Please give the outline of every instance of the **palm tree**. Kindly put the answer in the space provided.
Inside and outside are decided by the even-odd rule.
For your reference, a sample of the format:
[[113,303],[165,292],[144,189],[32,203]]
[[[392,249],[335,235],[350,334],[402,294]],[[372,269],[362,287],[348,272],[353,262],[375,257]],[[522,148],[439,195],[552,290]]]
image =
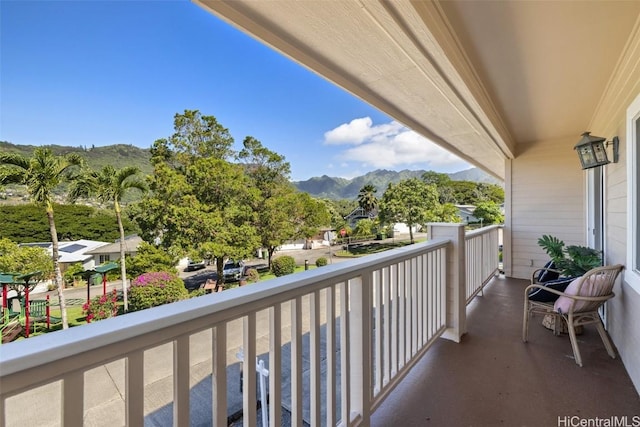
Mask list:
[[108,165],[103,167],[100,171],[84,170],[74,180],[68,197],[73,201],[80,197],[88,197],[95,196],[101,204],[112,203],[115,212],[120,236],[120,261],[122,284],[124,310],[128,312],[128,304],[126,272],[125,253],[125,235],[122,221],[121,210],[121,201],[128,189],[137,189],[144,192],[147,188],[146,184],[135,176],[141,171],[136,167],[127,167],[117,170],[112,165]]
[[65,301],[63,291],[63,281],[58,259],[58,238],[54,219],[53,198],[53,190],[69,178],[68,171],[73,166],[79,166],[83,164],[83,160],[77,153],[71,153],[64,156],[55,156],[50,149],[40,147],[35,149],[31,158],[14,153],[0,153],[0,165],[5,165],[0,174],[0,183],[5,184],[10,183],[26,185],[30,197],[33,202],[44,207],[48,219],[52,243],[52,257],[54,268],[54,279],[57,290],[63,325],[64,330],[68,328],[68,322]]
[[371,184],[367,184],[360,189],[358,197],[358,205],[368,213],[377,207],[378,201],[375,195],[377,191],[376,187]]

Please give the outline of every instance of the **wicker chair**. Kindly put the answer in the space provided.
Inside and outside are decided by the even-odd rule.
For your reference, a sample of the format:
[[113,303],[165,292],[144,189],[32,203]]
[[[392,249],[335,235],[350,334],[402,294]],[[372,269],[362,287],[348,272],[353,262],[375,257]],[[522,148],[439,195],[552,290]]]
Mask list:
[[613,288],[616,278],[624,267],[619,265],[596,267],[573,281],[564,292],[553,289],[546,290],[559,296],[555,302],[545,302],[531,301],[528,297],[530,291],[544,286],[537,284],[532,284],[525,289],[524,300],[524,310],[522,338],[524,342],[528,342],[528,326],[531,316],[536,314],[545,315],[551,314],[555,316],[555,334],[559,336],[559,326],[562,322],[566,323],[572,345],[575,361],[581,367],[582,361],[576,338],[576,326],[595,324],[608,353],[611,357],[615,359],[615,352],[605,330],[598,311],[604,302],[614,297]]

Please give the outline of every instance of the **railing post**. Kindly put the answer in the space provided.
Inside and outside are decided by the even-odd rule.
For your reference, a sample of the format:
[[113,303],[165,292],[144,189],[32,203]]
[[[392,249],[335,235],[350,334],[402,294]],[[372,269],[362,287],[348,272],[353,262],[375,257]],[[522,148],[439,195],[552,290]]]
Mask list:
[[459,343],[461,338],[466,331],[466,297],[465,293],[466,285],[465,235],[464,224],[450,223],[432,223],[428,225],[428,237],[430,240],[435,239],[450,239],[451,243],[447,248],[446,294],[447,298],[446,309],[446,322],[447,328],[442,337]]
[[354,418],[359,416],[357,423],[361,425],[368,426],[370,422],[370,406],[373,393],[371,376],[372,368],[371,333],[372,329],[371,320],[372,295],[371,288],[372,284],[371,271],[367,271],[361,278],[351,280],[348,285],[349,291],[348,295],[350,308],[349,315],[349,323],[350,329],[353,333],[349,336],[350,354],[350,376],[351,407],[350,420],[342,420],[342,425],[349,425]]

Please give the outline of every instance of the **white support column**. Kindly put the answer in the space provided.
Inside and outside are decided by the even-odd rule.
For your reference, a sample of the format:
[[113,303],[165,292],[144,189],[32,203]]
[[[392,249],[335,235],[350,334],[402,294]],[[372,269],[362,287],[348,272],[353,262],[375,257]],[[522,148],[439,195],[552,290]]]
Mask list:
[[430,240],[437,239],[449,239],[452,243],[448,246],[447,251],[446,292],[447,303],[446,314],[446,322],[447,328],[442,337],[459,343],[461,338],[466,331],[466,298],[465,294],[466,282],[465,235],[464,224],[448,223],[433,223],[428,225],[428,236]]

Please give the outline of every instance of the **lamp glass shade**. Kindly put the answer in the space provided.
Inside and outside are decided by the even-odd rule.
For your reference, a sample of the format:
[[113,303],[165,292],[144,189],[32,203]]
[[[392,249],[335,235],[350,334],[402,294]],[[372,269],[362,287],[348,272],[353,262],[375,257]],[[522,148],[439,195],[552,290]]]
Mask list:
[[577,152],[583,169],[587,169],[603,165],[610,163],[607,157],[605,146],[606,139],[601,137],[591,136],[588,131],[582,134],[582,138],[574,148]]

